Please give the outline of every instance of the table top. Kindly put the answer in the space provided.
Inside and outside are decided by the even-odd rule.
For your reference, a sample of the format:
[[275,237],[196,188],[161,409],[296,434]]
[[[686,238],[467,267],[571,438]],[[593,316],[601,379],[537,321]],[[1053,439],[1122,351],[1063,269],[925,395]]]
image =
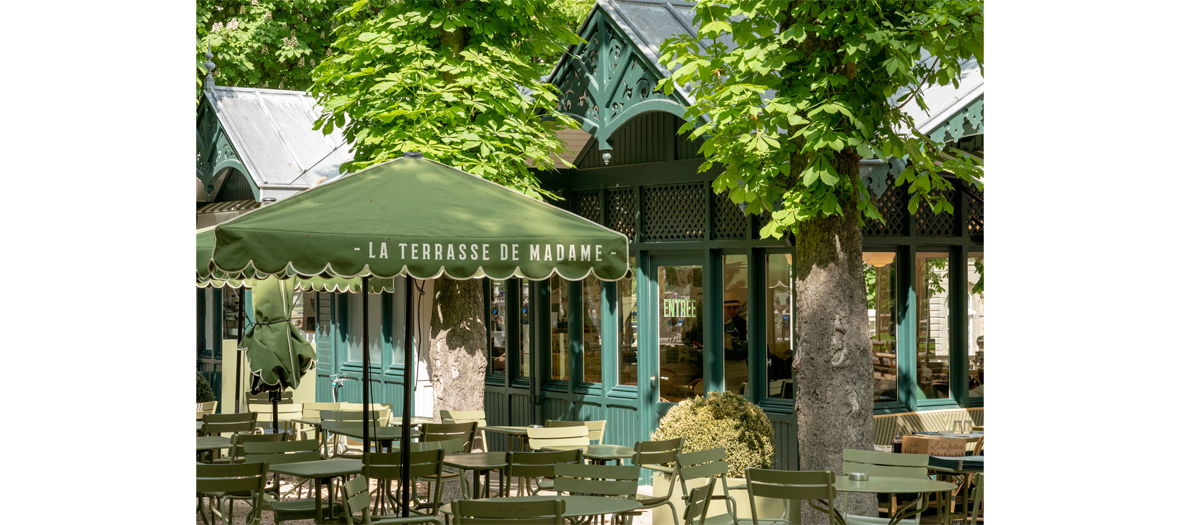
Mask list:
[[231,447],[231,439],[226,437],[218,436],[201,436],[196,438],[196,450],[209,450],[229,448]]
[[[401,427],[370,427],[369,439],[380,440],[400,440],[402,437],[402,431]],[[333,433],[355,438],[359,439],[363,438],[363,425],[348,425],[346,424],[327,429]],[[411,428],[410,433],[411,438],[418,437],[422,432]]]
[[952,483],[931,480],[924,478],[907,478],[876,476],[870,476],[868,480],[862,481],[850,481],[846,475],[835,477],[835,490],[842,492],[883,493],[922,493],[951,491],[957,486]]
[[583,449],[583,457],[594,460],[606,460],[627,459],[635,456],[635,450],[631,447],[616,445],[603,444],[601,445],[577,446],[572,445],[566,446],[552,446],[542,447],[541,450],[546,451],[563,451],[577,449]]
[[[638,501],[628,499],[594,496],[529,496],[523,497],[495,498],[488,501],[548,501],[556,499],[564,500],[566,505],[564,515],[568,518],[620,513],[638,509],[641,505]],[[440,507],[440,512],[448,515],[452,513],[449,503]]]
[[444,465],[465,470],[493,470],[502,469],[507,466],[506,456],[506,452],[483,452],[481,453],[474,453],[446,455],[444,459]]
[[489,432],[492,432],[516,435],[523,435],[527,434],[527,429],[530,427],[524,426],[484,426],[479,429]]
[[[321,419],[312,417],[302,417],[304,418],[292,419],[290,421],[311,426],[321,426]],[[431,418],[419,417],[411,417],[411,425],[420,425],[424,423],[432,423],[435,421]],[[400,424],[402,418],[395,416],[390,418],[390,424]],[[360,424],[359,420],[354,422]]]
[[269,466],[269,471],[306,478],[323,478],[355,474],[361,474],[363,467],[362,460],[339,458],[332,459],[320,460],[275,465]]
[[941,432],[922,432],[917,434],[922,435],[926,435],[949,438],[973,440],[977,440],[984,437],[983,432],[955,433],[951,431],[945,431]]

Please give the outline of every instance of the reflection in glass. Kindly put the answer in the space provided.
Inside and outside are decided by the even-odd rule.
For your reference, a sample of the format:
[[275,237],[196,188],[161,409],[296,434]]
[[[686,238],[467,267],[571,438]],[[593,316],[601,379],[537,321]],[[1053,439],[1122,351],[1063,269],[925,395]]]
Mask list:
[[793,349],[793,309],[794,305],[792,265],[791,254],[767,254],[766,259],[766,281],[768,288],[766,295],[767,362],[767,397],[772,398],[793,399],[793,373],[792,369]]
[[619,372],[618,385],[637,385],[637,302],[635,272],[635,258],[631,257],[629,261],[630,270],[625,278],[618,281],[616,287],[618,298],[617,302],[620,322],[618,327],[619,335]]
[[945,252],[918,252],[916,258],[915,275],[917,295],[918,326],[916,351],[918,372],[917,376],[918,400],[949,397],[949,304],[948,300],[949,286],[949,254]]
[[531,350],[530,341],[529,306],[529,281],[520,281],[521,302],[520,325],[520,377],[530,377],[530,360]]
[[747,331],[748,299],[748,270],[746,255],[725,255],[723,259],[724,263],[723,277],[724,293],[723,316],[723,342],[725,365],[725,389],[743,395],[747,395],[748,367],[748,335]]
[[[363,362],[363,348],[368,347],[371,366],[380,366],[382,349],[382,294],[356,294],[348,294],[348,319],[347,352],[348,360],[359,364]],[[368,300],[368,331],[369,339],[367,343],[363,340],[364,320],[362,300]]]
[[583,382],[602,383],[602,340],[601,336],[602,308],[602,283],[592,274],[582,281],[583,325]]
[[551,367],[551,380],[562,380],[567,379],[569,347],[569,324],[568,320],[569,290],[569,283],[555,274],[550,280],[550,299]]
[[968,288],[970,295],[968,306],[968,358],[969,380],[969,397],[983,397],[984,367],[984,252],[970,252],[968,256]]
[[874,382],[874,402],[897,401],[896,305],[895,292],[895,252],[863,252],[862,257],[866,288]]
[[691,396],[703,394],[702,323],[702,267],[698,265],[688,266],[657,266],[656,274],[658,293],[655,303],[657,311],[659,355],[659,368],[658,372],[660,400],[667,402],[678,402]]
[[493,373],[502,373],[505,369],[507,356],[505,324],[507,320],[506,301],[507,281],[501,280],[491,280],[491,287],[492,300],[491,305],[491,321],[488,328],[492,331],[492,345],[489,357],[490,369]]

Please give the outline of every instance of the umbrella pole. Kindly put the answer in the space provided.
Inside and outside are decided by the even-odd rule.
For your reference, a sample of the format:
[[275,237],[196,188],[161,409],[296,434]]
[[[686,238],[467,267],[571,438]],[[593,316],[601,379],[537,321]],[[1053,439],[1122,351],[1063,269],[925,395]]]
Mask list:
[[415,279],[407,274],[405,279],[406,283],[405,308],[406,315],[405,330],[405,356],[403,392],[402,437],[401,435],[402,464],[400,484],[402,488],[402,516],[408,518],[411,499],[409,454],[411,410],[412,404],[411,396],[413,391],[414,373],[416,368],[411,327],[414,320],[414,305],[411,294],[414,289]]
[[243,339],[244,325],[244,318],[243,309],[245,285],[244,282],[242,288],[235,290],[238,299],[236,309],[238,323],[235,367],[235,413],[241,413],[240,395],[242,390],[241,383],[241,373],[242,369],[241,364],[244,354],[240,348]]
[[270,393],[270,399],[272,403],[272,429],[273,433],[278,433],[278,417],[277,406],[281,396],[282,390],[272,390]]
[[368,277],[362,277],[361,291],[362,297],[362,361],[363,365],[362,376],[362,389],[363,421],[362,440],[364,465],[368,465],[369,455],[369,424],[370,416],[369,407],[370,403],[369,394],[370,369],[369,340],[369,324]]

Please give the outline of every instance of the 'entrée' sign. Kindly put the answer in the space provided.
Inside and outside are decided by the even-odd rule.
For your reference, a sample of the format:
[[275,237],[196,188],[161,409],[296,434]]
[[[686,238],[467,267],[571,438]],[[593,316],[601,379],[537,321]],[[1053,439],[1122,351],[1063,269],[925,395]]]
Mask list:
[[684,317],[693,318],[697,317],[697,301],[692,299],[664,299],[664,317]]

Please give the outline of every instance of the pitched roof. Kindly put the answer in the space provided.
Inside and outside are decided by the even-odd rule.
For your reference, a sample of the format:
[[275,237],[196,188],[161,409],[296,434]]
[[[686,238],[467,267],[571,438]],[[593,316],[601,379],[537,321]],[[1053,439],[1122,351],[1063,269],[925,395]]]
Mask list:
[[[935,84],[925,84],[922,88],[923,97],[929,111],[921,109],[915,100],[910,100],[900,109],[913,118],[917,129],[920,133],[928,134],[947,123],[949,119],[967,108],[973,102],[984,96],[984,80],[980,66],[976,59],[962,62],[958,88],[951,84],[943,86]],[[905,91],[898,96],[908,96],[909,91]],[[941,137],[931,137],[935,140],[941,140]]]
[[217,117],[254,182],[261,191],[263,197],[272,196],[279,199],[309,187],[320,177],[334,178],[339,175],[340,165],[352,159],[351,149],[339,127],[326,136],[312,127],[321,110],[313,98],[300,91],[215,86],[204,92],[205,99],[215,108]]

